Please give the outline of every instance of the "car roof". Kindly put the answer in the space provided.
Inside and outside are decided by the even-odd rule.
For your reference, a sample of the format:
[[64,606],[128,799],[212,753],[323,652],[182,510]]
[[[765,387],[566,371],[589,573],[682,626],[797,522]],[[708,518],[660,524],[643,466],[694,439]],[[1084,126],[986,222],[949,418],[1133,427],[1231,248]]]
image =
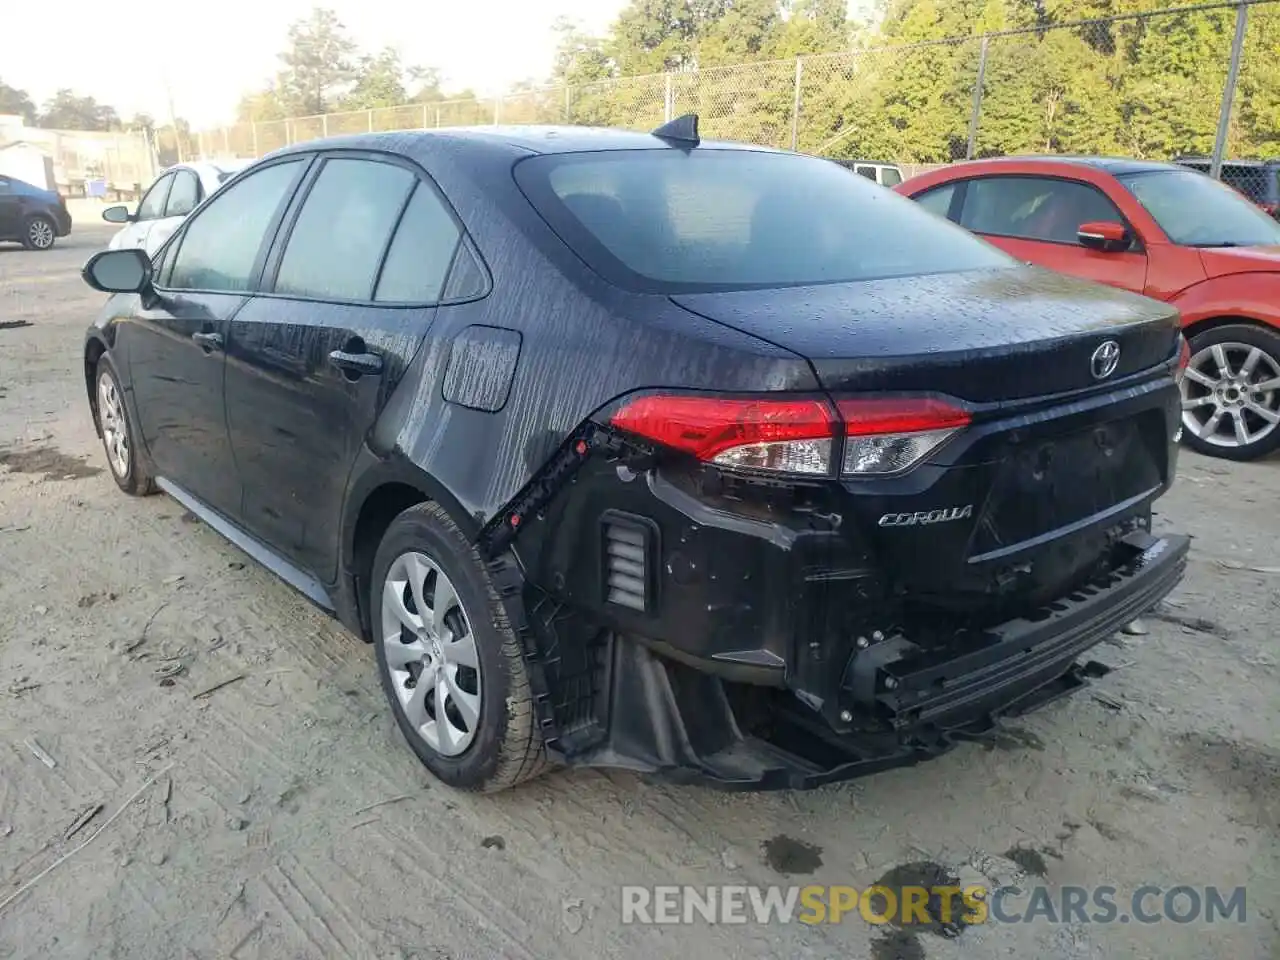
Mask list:
[[1012,164],[1021,163],[1070,164],[1090,167],[1115,175],[1163,170],[1179,170],[1178,164],[1121,157],[1084,155],[1013,155],[974,161],[962,161],[954,166],[961,169],[968,164],[998,165],[1006,163]]
[[[411,154],[449,141],[463,142],[475,148],[529,154],[551,154],[654,149],[691,149],[687,144],[661,139],[649,133],[608,128],[569,126],[520,126],[446,127],[427,130],[364,134],[334,137],[297,144],[274,151],[272,157],[315,150],[346,149],[382,150],[389,152]],[[696,149],[737,150],[747,152],[786,152],[763,146],[725,141],[702,139]]]

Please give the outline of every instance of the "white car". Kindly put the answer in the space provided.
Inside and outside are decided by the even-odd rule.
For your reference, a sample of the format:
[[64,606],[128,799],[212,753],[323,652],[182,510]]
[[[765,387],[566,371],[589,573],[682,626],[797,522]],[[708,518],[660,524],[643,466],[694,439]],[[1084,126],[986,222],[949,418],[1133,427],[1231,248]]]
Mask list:
[[222,161],[202,161],[179,164],[165,170],[144,194],[135,213],[124,205],[109,207],[103,211],[103,219],[111,223],[125,224],[124,228],[114,235],[108,245],[108,249],[139,248],[153,256],[197,205],[252,161],[238,159]]

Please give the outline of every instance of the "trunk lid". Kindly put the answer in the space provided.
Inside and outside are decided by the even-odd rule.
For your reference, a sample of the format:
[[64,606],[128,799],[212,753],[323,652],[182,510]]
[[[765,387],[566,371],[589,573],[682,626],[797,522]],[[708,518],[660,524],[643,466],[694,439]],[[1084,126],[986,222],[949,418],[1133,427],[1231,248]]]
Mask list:
[[[672,295],[672,299],[683,308],[798,353],[810,361],[822,386],[831,392],[928,390],[975,402],[1010,400],[1066,393],[1124,377],[1170,360],[1174,349],[1178,316],[1174,307],[1131,293],[1026,266],[847,283],[741,291]],[[1109,339],[1119,344],[1119,361],[1104,379],[1094,376],[1092,356]]]
[[[969,401],[974,420],[901,476],[843,476],[837,485],[842,527],[855,542],[871,546],[890,591],[915,613],[915,625],[937,619],[940,636],[952,636],[957,616],[970,623],[998,623],[1062,597],[1096,573],[1116,537],[1148,517],[1151,503],[1168,488],[1176,460],[1175,432],[1179,424],[1178,390],[1165,369],[1177,350],[1177,314],[1174,308],[1147,298],[1035,269],[1018,268],[788,289],[674,296],[683,307],[808,357],[823,387],[835,398],[885,391],[926,391]],[[1106,377],[1095,375],[1094,355],[1107,340],[1119,344],[1119,363]]]

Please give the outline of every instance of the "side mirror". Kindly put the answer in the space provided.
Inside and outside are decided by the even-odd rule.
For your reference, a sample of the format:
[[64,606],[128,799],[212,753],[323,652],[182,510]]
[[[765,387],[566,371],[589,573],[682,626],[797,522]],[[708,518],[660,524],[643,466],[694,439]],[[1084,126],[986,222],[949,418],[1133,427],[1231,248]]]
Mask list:
[[93,256],[85,265],[82,271],[82,278],[93,289],[108,293],[142,293],[151,287],[152,262],[144,251],[134,248],[123,249],[103,251]]
[[1078,242],[1083,246],[1104,252],[1115,252],[1125,250],[1130,246],[1131,238],[1128,230],[1122,223],[1109,221],[1085,222],[1078,227],[1077,236]]
[[123,205],[117,205],[106,208],[102,213],[103,220],[110,223],[122,224],[130,222],[134,219],[127,206]]

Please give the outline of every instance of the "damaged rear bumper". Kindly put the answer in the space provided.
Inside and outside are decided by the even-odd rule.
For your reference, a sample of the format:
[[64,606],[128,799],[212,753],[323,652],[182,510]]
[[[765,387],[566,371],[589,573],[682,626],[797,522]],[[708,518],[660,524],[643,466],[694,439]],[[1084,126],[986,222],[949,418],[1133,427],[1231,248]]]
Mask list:
[[1104,575],[1029,616],[1010,621],[942,649],[918,649],[905,637],[891,637],[851,656],[841,681],[840,716],[849,722],[834,725],[786,691],[741,685],[659,656],[643,644],[610,633],[596,650],[593,681],[604,707],[583,720],[576,743],[572,731],[561,731],[549,746],[567,763],[616,767],[732,789],[804,789],[914,763],[938,755],[958,742],[992,734],[1000,717],[1024,713],[1083,686],[1087,675],[1076,659],[1159,602],[1184,576],[1189,538],[1136,531],[1122,541],[1117,563]]

